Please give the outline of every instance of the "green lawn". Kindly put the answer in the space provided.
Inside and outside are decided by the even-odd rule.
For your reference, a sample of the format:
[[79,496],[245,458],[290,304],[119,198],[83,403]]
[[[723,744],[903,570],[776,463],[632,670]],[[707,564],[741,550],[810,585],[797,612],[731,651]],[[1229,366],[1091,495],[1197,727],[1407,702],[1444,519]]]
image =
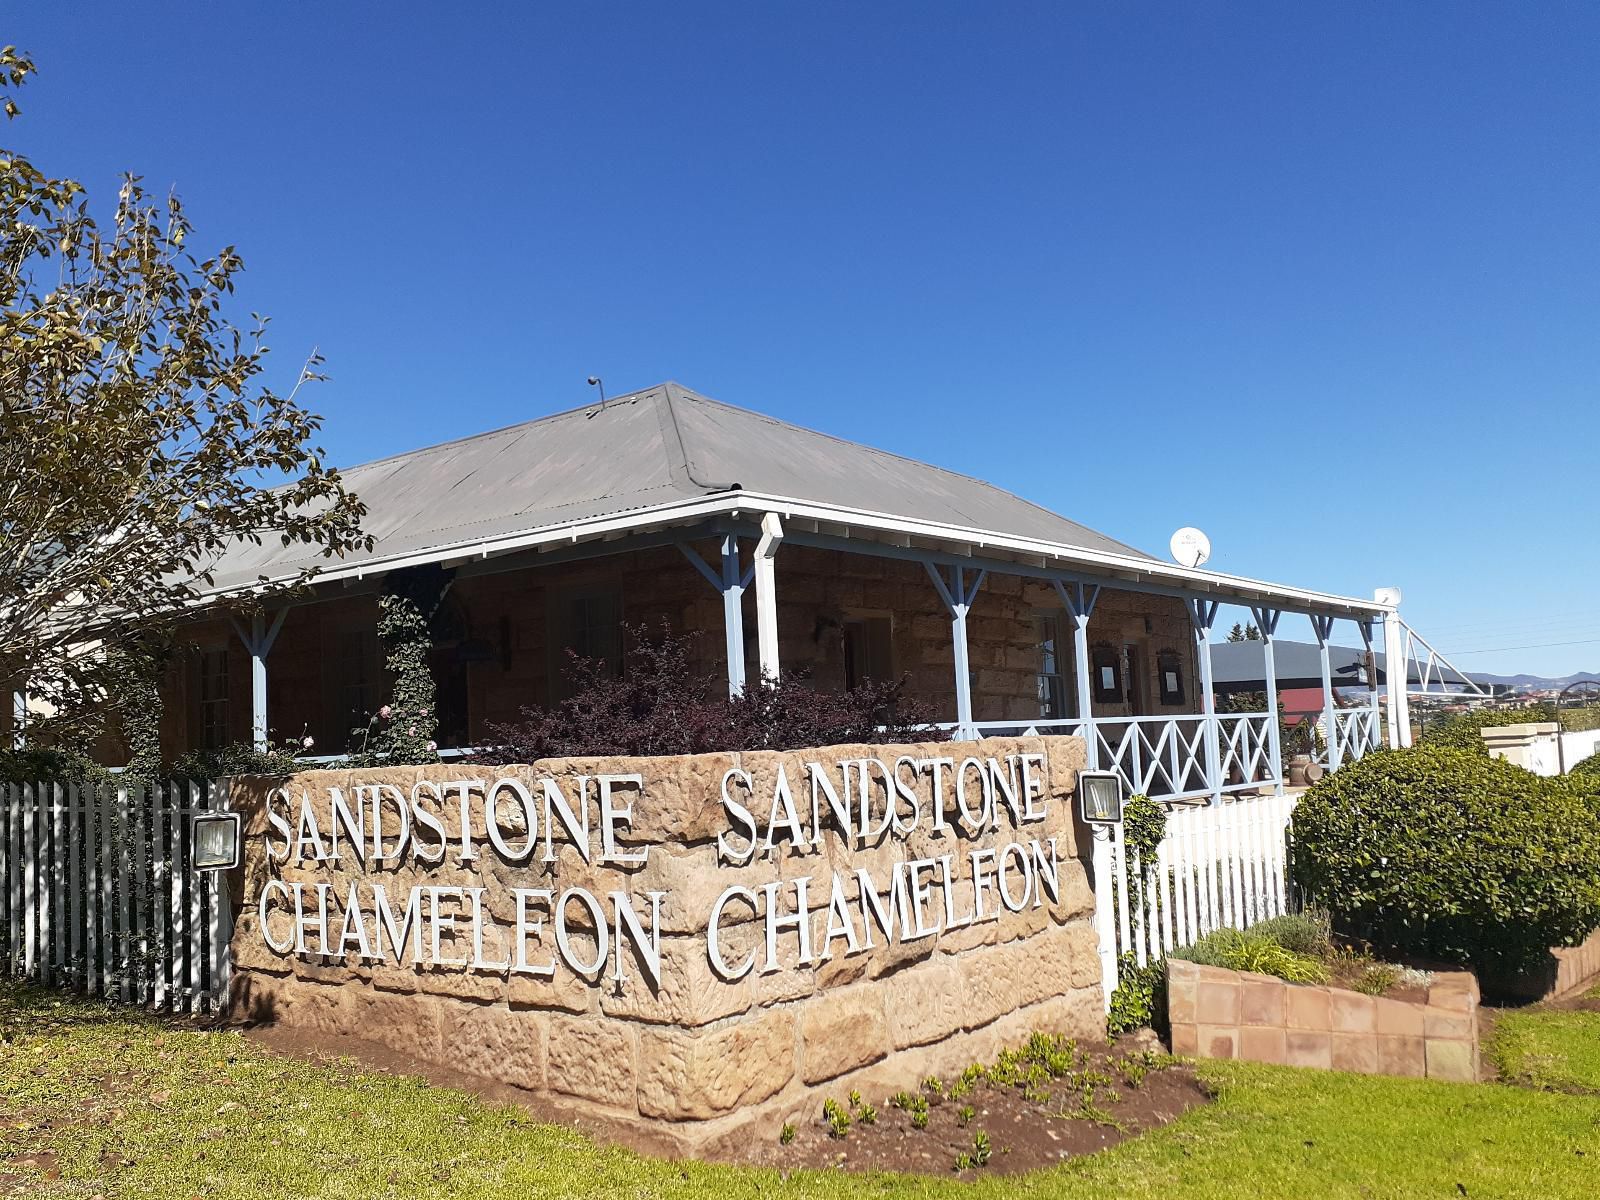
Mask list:
[[1503,1014],[1496,1023],[1490,1054],[1501,1078],[1541,1088],[1600,1095],[1600,1014],[1581,1011],[1535,1010]]
[[518,1112],[413,1080],[363,1072],[352,1063],[333,1068],[277,1058],[235,1034],[175,1030],[128,1013],[0,985],[0,1158],[0,1193],[51,1198],[328,1197],[627,1197],[888,1196],[1193,1197],[1592,1197],[1600,1174],[1600,1097],[1563,1095],[1497,1085],[1453,1085],[1229,1064],[1204,1066],[1221,1098],[1154,1134],[1051,1171],[966,1185],[952,1179],[775,1172],[652,1160],[597,1145],[572,1131],[535,1124]]

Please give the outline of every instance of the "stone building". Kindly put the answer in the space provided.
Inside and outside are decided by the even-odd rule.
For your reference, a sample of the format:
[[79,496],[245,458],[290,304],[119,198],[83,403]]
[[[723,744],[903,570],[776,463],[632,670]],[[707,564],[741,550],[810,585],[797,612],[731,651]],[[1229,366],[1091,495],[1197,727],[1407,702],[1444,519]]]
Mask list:
[[[1353,620],[1368,637],[1385,604],[1251,581],[1163,562],[984,482],[713,401],[670,383],[594,405],[346,470],[346,482],[366,503],[373,550],[321,565],[313,584],[291,595],[270,590],[305,567],[303,547],[241,547],[215,567],[214,608],[194,619],[166,688],[162,745],[167,755],[234,742],[313,738],[318,754],[348,751],[387,693],[375,624],[378,601],[393,571],[434,564],[450,572],[433,656],[443,748],[470,747],[492,725],[562,696],[568,651],[621,664],[625,626],[659,626],[700,633],[696,651],[736,689],[762,672],[804,671],[818,688],[851,688],[862,678],[899,679],[966,734],[1087,733],[1091,760],[1123,771],[1134,789],[1169,795],[1213,794],[1268,778],[1278,757],[1275,722],[1214,716],[1205,682],[1210,628],[1219,601],[1252,605],[1264,619],[1286,610]],[[1376,707],[1349,732],[1355,753],[1377,739]],[[265,609],[247,617],[229,606],[254,591],[265,592]]]

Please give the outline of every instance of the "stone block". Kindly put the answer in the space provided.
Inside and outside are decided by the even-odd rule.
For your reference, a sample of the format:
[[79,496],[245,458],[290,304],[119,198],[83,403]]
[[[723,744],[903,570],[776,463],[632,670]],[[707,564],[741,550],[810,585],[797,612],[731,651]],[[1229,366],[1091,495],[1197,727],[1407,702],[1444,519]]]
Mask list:
[[[1168,958],[1168,979],[1167,984],[1169,1021],[1174,1024],[1195,1022],[1197,1018],[1198,979],[1192,969],[1179,970],[1181,960]],[[1192,964],[1182,963],[1184,968],[1192,968]]]
[[1198,1053],[1200,1057],[1214,1059],[1232,1059],[1238,1057],[1239,1039],[1239,1030],[1234,1026],[1218,1026],[1201,1023],[1197,1029]]
[[1407,1001],[1379,997],[1376,1002],[1376,1028],[1380,1035],[1421,1038],[1425,1033],[1424,1010],[1423,1006]]
[[1331,1030],[1331,1008],[1328,990],[1318,987],[1293,986],[1286,990],[1288,1028],[1292,1030],[1315,1032],[1327,1032]]
[[860,985],[835,992],[816,995],[801,1005],[800,1026],[803,1050],[802,1079],[809,1084],[824,1081],[882,1058],[889,1051],[890,1039],[881,996],[868,986]]
[[636,1108],[637,1076],[635,1058],[634,1032],[621,1023],[601,1018],[579,1018],[556,1016],[550,1018],[547,1058],[547,1080],[552,1091],[631,1111]]
[[1442,1011],[1429,1006],[1424,1012],[1424,1035],[1429,1039],[1452,1039],[1467,1040],[1474,1037],[1476,1024],[1475,1017],[1458,1011],[1446,1010]]
[[1190,1057],[1199,1056],[1199,1042],[1198,1027],[1192,1022],[1179,1023],[1174,1022],[1170,1028],[1171,1052],[1176,1055]]
[[1378,1042],[1378,1060],[1380,1073],[1391,1076],[1422,1077],[1426,1074],[1425,1041],[1422,1036],[1390,1036],[1379,1033]]
[[1376,1006],[1374,997],[1340,989],[1329,989],[1330,1011],[1330,1029],[1335,1032],[1370,1034],[1376,1032]]
[[933,962],[897,973],[884,981],[884,1001],[893,1044],[898,1049],[937,1041],[959,1031],[965,1024],[965,992],[961,971],[947,956]]
[[1284,1064],[1287,1060],[1287,1033],[1283,1028],[1266,1026],[1247,1026],[1240,1030],[1239,1057],[1246,1060],[1278,1065]]
[[1430,1007],[1469,1013],[1478,1005],[1478,990],[1475,978],[1467,972],[1440,972],[1429,986],[1427,1000]]
[[1291,1066],[1327,1069],[1331,1068],[1331,1033],[1322,1031],[1291,1029],[1286,1032],[1286,1064]]
[[444,1046],[448,1048],[453,1065],[468,1073],[528,1090],[540,1090],[545,1086],[546,1018],[544,1014],[523,1010],[511,1010],[502,1005],[452,1004],[444,1007],[441,1032]]
[[1331,1065],[1333,1069],[1366,1074],[1376,1074],[1379,1069],[1377,1035],[1369,1032],[1333,1032],[1331,1036]]
[[1241,1017],[1240,984],[1236,979],[1217,981],[1202,978],[1198,986],[1196,1001],[1197,1021],[1203,1025],[1223,1025],[1238,1026]]
[[766,1100],[781,1091],[794,1075],[795,1040],[794,1021],[790,1012],[781,1008],[710,1031],[688,1032],[672,1029],[647,1029],[640,1032],[638,1106],[641,1115],[672,1120],[703,1120]]
[[1287,1001],[1285,993],[1289,985],[1280,980],[1267,980],[1248,978],[1241,983],[1241,1023],[1246,1026],[1284,1027],[1286,1023]]
[[1426,1074],[1428,1078],[1454,1082],[1474,1082],[1477,1078],[1476,1046],[1472,1042],[1463,1040],[1450,1040],[1428,1037],[1425,1043]]
[[751,976],[735,981],[722,980],[712,968],[704,944],[695,938],[664,938],[661,944],[660,987],[651,987],[636,967],[619,989],[609,984],[601,991],[599,1004],[602,1014],[660,1024],[694,1027],[747,1011],[751,1003]]

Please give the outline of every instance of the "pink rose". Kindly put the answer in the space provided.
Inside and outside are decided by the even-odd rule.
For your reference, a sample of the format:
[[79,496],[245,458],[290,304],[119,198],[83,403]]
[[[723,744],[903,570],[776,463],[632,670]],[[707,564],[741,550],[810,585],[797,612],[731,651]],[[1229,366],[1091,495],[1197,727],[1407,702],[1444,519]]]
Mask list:
[[426,749],[430,752],[436,752],[438,748],[436,742],[429,740],[426,745]]
[[416,733],[416,728],[413,724],[412,726],[408,726],[407,731],[408,736],[414,736]]
[[391,719],[392,713],[391,705],[385,704],[379,710],[378,715],[382,720],[387,721]]
[[310,736],[305,736],[302,740],[302,749],[311,749],[315,746],[314,738]]

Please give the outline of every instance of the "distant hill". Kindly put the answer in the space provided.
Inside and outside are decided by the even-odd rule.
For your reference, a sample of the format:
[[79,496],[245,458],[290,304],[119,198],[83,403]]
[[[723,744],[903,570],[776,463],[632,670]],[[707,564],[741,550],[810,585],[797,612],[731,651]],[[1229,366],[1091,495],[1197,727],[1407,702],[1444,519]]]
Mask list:
[[1471,672],[1469,677],[1480,683],[1519,688],[1560,688],[1576,682],[1587,681],[1600,681],[1600,673],[1584,671],[1557,678],[1542,677],[1529,674],[1499,675]]

